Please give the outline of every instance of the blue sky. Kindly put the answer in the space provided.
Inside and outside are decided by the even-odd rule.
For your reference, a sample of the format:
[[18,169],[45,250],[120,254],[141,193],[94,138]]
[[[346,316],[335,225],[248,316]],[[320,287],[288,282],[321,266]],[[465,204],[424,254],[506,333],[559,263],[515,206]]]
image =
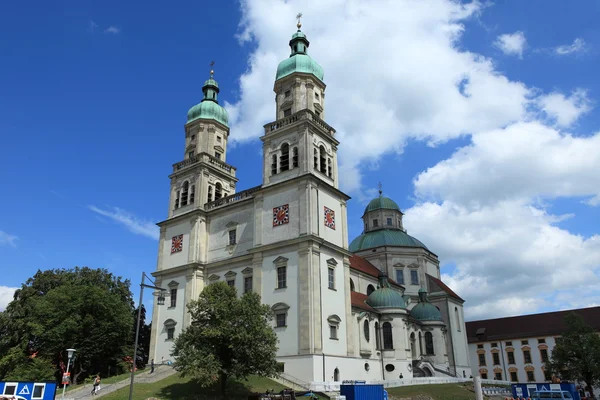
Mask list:
[[381,180],[386,195],[396,200],[406,213],[405,227],[440,256],[445,280],[465,298],[470,318],[524,313],[600,304],[599,278],[600,256],[600,196],[600,160],[599,115],[596,106],[600,93],[598,74],[600,31],[595,20],[600,4],[590,1],[570,3],[539,1],[458,4],[443,0],[417,2],[377,0],[369,8],[361,1],[228,1],[200,2],[35,1],[5,3],[0,11],[0,162],[2,166],[0,217],[1,309],[14,289],[40,269],[80,266],[101,267],[132,280],[136,294],[141,272],[152,272],[156,267],[157,231],[153,224],[167,216],[170,165],[182,159],[186,111],[201,99],[201,86],[214,59],[221,100],[231,114],[233,139],[227,161],[238,168],[239,190],[261,184],[261,126],[275,118],[272,89],[276,64],[288,55],[287,41],[295,29],[295,13],[303,11],[303,29],[311,42],[309,53],[325,68],[327,119],[338,131],[343,189],[353,197],[349,206],[350,239],[360,234],[362,210]]

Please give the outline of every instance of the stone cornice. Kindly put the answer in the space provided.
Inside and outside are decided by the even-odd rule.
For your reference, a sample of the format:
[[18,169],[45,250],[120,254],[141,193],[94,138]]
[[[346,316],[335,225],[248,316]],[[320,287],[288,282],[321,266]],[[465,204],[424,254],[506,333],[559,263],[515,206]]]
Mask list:
[[253,248],[248,250],[251,254],[259,252],[263,252],[279,248],[279,247],[288,246],[299,244],[305,242],[313,242],[321,247],[324,247],[338,252],[348,256],[353,255],[349,251],[332,243],[327,241],[324,239],[314,235],[305,235],[295,238],[276,242],[265,245],[259,246]]
[[167,269],[159,270],[153,272],[150,274],[154,277],[161,277],[162,279],[167,278],[171,275],[180,275],[181,272],[189,272],[190,268],[194,272],[201,270],[204,266],[199,263],[193,262],[176,267]]

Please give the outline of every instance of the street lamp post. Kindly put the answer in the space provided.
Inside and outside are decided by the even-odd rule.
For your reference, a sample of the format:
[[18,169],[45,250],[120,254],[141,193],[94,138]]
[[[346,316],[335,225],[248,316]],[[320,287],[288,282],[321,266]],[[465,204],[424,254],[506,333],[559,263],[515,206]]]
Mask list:
[[[72,361],[73,356],[76,351],[75,349],[67,349],[68,361],[66,372],[67,376],[68,376],[70,365],[71,359]],[[63,388],[62,397],[64,399],[66,388],[68,384],[63,384]],[[70,380],[70,375],[69,377],[69,382]]]
[[157,305],[164,305],[165,297],[163,294],[165,291],[165,289],[155,286],[145,284],[145,279],[147,279],[154,284],[154,282],[142,271],[142,278],[140,286],[140,296],[138,306],[138,312],[136,330],[135,338],[134,343],[134,350],[132,363],[131,370],[130,385],[129,396],[129,400],[132,400],[133,392],[133,388],[137,355],[138,342],[140,326],[141,316],[141,310],[143,298],[143,292],[144,288],[148,288],[158,290],[160,291],[160,295],[158,297]]

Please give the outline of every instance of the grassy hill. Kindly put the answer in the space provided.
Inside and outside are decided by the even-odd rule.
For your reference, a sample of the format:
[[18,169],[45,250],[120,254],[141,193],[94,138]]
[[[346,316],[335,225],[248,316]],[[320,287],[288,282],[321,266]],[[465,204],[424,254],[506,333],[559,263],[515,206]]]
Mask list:
[[472,390],[473,384],[468,383],[454,384],[438,384],[424,385],[406,386],[386,389],[390,399],[405,399],[409,398],[416,399],[420,399],[431,398],[435,400],[475,400],[475,394]]
[[[220,399],[218,386],[207,388],[201,388],[197,383],[190,379],[186,378],[182,378],[177,374],[154,383],[135,383],[133,400],[144,400],[150,398],[157,398],[161,400],[207,400]],[[253,392],[264,392],[268,389],[273,389],[278,392],[285,387],[267,378],[255,377],[251,377],[246,381],[231,381],[229,387],[228,399],[242,399],[246,400],[248,395]],[[103,396],[102,400],[128,400],[129,386]]]

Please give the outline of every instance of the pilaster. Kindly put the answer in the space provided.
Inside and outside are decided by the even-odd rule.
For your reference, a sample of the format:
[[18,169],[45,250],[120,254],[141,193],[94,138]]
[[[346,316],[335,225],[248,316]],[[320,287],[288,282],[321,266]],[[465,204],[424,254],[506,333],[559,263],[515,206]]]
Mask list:
[[195,292],[196,280],[194,279],[196,274],[194,268],[192,268],[186,272],[185,296],[184,294],[185,300],[183,314],[183,323],[182,330],[190,326],[191,322],[191,314],[187,311],[187,306],[192,300]]
[[300,191],[299,198],[299,236],[307,235],[309,230],[311,216],[309,208],[310,200],[310,184],[306,183],[300,183],[298,187],[298,191]]
[[314,330],[313,326],[315,320],[313,299],[312,292],[314,289],[312,280],[310,242],[302,242],[298,251],[299,258],[298,263],[298,286],[299,296],[298,300],[299,314],[299,322],[306,328],[299,331],[299,354],[309,354],[314,353],[314,338],[313,334]]
[[255,196],[254,201],[254,245],[258,246],[262,245],[263,239],[263,211],[264,201],[262,193],[260,193]]
[[350,264],[349,257],[344,256],[343,265],[344,288],[345,310],[346,331],[347,351],[347,356],[354,356],[355,350],[354,333],[354,329],[355,325],[352,316],[351,296],[350,295],[351,291],[350,286]]
[[263,287],[262,287],[263,257],[262,253],[254,253],[252,261],[253,275],[253,290],[258,293],[262,300],[263,295],[262,291]]
[[[347,209],[347,205],[345,201],[340,203],[340,205],[342,216],[342,241],[343,245],[342,246],[344,249],[348,249],[348,224]],[[351,275],[347,275],[348,277]],[[337,182],[337,177],[336,180]]]
[[[151,359],[155,359],[157,338],[159,334],[159,326],[161,325],[159,319],[159,307],[161,307],[157,305],[157,297],[153,296],[152,309],[151,339],[150,341],[149,358]],[[162,281],[161,277],[156,277],[154,282],[156,286],[161,287]]]
[[163,268],[163,253],[165,240],[166,230],[167,230],[166,226],[161,226],[160,229],[159,240],[158,249],[157,266],[157,270],[162,270]]
[[318,247],[314,245],[309,248],[310,266],[309,264],[312,291],[311,308],[313,315],[311,319],[314,321],[314,326],[312,332],[314,339],[314,353],[323,352],[324,340],[322,327],[323,323],[323,319],[327,317],[323,315],[321,291],[323,287],[323,282],[321,282],[321,272],[320,253]]

